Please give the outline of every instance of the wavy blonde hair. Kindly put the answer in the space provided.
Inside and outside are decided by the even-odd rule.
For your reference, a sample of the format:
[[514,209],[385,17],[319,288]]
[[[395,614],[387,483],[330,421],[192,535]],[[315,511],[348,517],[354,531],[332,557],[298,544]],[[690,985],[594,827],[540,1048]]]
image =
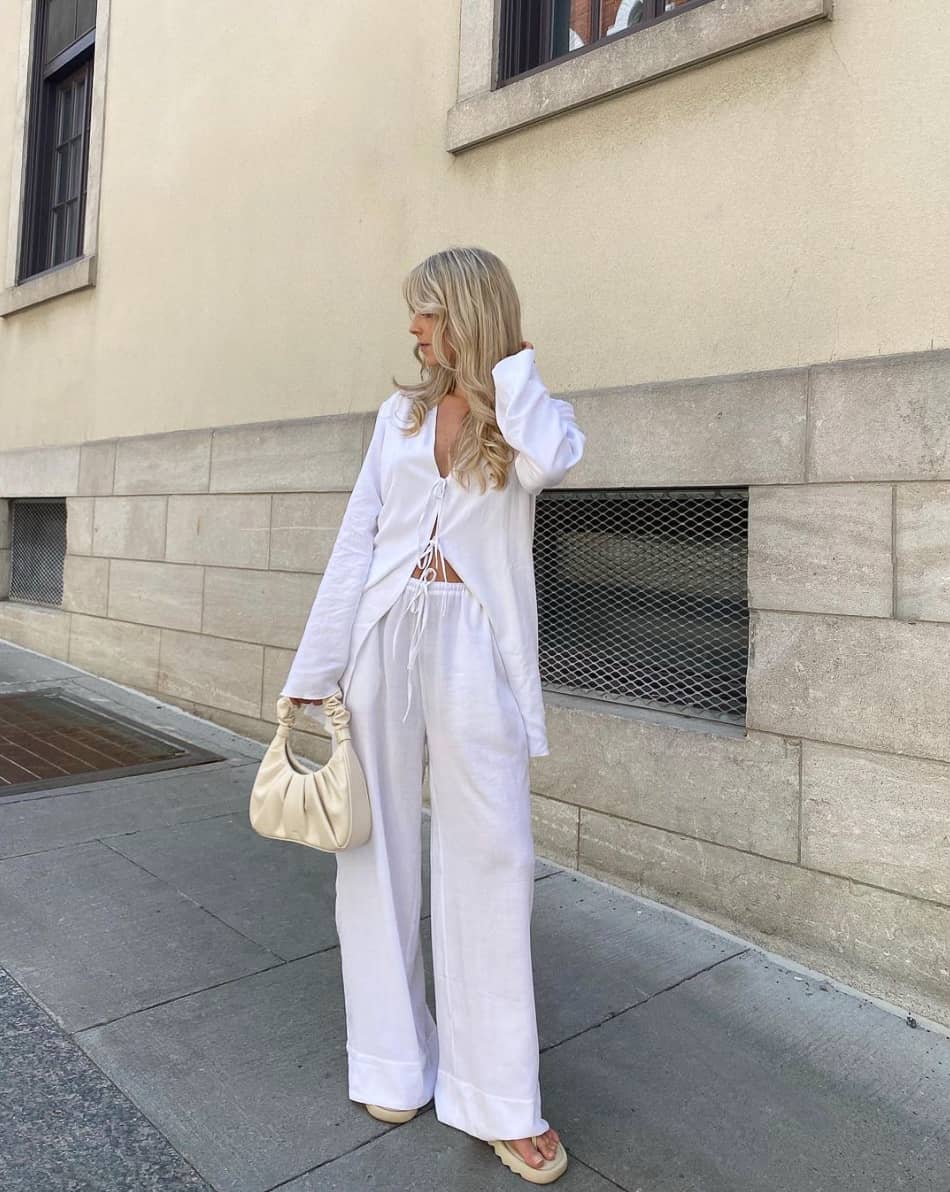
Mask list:
[[451,461],[451,472],[465,486],[474,476],[483,492],[488,481],[496,488],[505,488],[514,452],[501,434],[495,416],[495,393],[492,369],[498,361],[523,349],[519,298],[506,265],[490,251],[473,247],[455,247],[433,254],[414,267],[404,281],[403,293],[411,313],[435,314],[432,346],[437,364],[429,369],[417,344],[414,353],[421,366],[421,383],[396,386],[412,399],[405,434],[418,434],[430,410],[446,395],[458,391],[469,400],[469,412],[462,421]]

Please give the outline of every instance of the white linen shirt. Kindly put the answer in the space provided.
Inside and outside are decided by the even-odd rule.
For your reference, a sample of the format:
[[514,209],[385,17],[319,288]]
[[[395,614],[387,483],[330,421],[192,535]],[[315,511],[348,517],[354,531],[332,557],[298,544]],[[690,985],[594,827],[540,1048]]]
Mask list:
[[486,611],[525,726],[530,757],[549,753],[538,661],[538,617],[533,561],[533,540],[536,493],[559,482],[582,457],[585,441],[569,402],[551,396],[537,372],[533,348],[502,359],[492,371],[495,388],[495,415],[502,435],[516,453],[505,489],[465,487],[453,476],[441,478],[435,458],[436,407],[430,409],[417,435],[403,433],[412,399],[397,390],[378,409],[374,431],[281,695],[318,700],[332,694],[345,695],[353,665],[367,634],[401,594],[436,525],[440,551]]

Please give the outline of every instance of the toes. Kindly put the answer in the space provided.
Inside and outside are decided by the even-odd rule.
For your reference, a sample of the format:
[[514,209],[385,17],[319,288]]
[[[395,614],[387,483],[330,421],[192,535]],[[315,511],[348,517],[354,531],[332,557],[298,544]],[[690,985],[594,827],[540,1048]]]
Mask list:
[[539,1148],[534,1147],[529,1143],[527,1154],[522,1153],[527,1162],[534,1167],[539,1167],[544,1163],[545,1157]]

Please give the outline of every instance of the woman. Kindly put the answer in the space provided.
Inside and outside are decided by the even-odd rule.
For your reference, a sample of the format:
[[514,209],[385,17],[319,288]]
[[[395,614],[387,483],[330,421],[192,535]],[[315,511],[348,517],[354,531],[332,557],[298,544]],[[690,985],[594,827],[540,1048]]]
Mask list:
[[[519,298],[500,259],[482,249],[458,248],[434,254],[412,270],[404,284],[422,382],[397,389],[378,409],[374,431],[283,691],[296,704],[315,705],[331,694],[343,695],[370,793],[374,829],[367,845],[337,853],[336,916],[345,993],[349,1095],[383,1121],[407,1121],[434,1096],[437,1119],[489,1142],[506,1165],[534,1183],[552,1182],[563,1172],[568,1158],[556,1132],[541,1115],[538,1043],[530,945],[535,863],[530,814],[529,757],[548,753],[537,653],[537,611],[532,552],[535,495],[561,480],[582,455],[585,440],[568,402],[552,398],[535,370],[533,346],[522,340]],[[427,746],[431,805],[431,931],[437,1024],[426,1005],[420,937],[421,879],[421,791]]]

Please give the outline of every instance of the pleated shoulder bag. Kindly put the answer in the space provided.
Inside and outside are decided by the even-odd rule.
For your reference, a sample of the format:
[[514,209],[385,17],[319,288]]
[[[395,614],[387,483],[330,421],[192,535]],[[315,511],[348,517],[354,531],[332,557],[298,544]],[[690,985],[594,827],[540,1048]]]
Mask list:
[[338,696],[327,697],[321,705],[332,726],[334,745],[330,760],[316,772],[303,767],[295,756],[289,742],[289,735],[295,724],[296,708],[289,697],[282,696],[277,699],[278,728],[258,770],[251,792],[249,814],[251,826],[258,834],[273,839],[290,841],[323,851],[337,852],[364,844],[370,837],[372,824],[370,803],[364,772],[354,749],[349,728],[350,714]]

